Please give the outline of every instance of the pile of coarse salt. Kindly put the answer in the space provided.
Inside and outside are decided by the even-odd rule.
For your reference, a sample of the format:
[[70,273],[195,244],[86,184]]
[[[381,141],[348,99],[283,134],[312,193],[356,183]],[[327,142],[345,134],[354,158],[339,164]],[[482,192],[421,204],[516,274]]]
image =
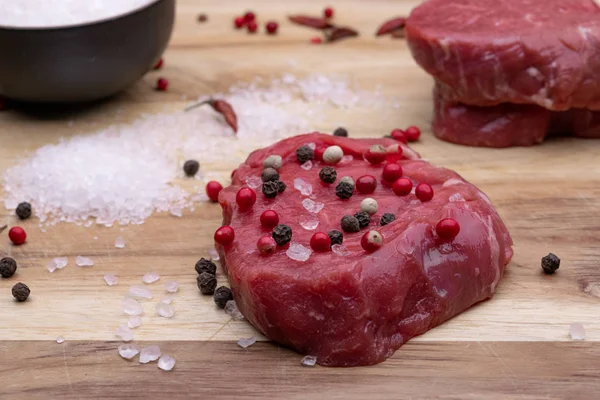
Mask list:
[[207,200],[203,187],[196,193],[189,193],[174,184],[175,179],[182,177],[181,166],[184,159],[197,159],[201,164],[199,179],[204,183],[213,178],[225,183],[229,178],[229,173],[210,173],[211,167],[218,165],[234,168],[245,159],[251,150],[269,145],[280,139],[315,130],[315,124],[321,121],[329,109],[349,109],[356,106],[377,109],[381,116],[387,104],[389,112],[396,107],[377,90],[367,91],[356,89],[343,78],[331,78],[321,75],[313,75],[300,79],[290,74],[286,74],[265,84],[259,79],[245,86],[233,87],[228,93],[214,95],[230,102],[237,113],[239,129],[236,135],[210,107],[202,107],[186,112],[182,111],[168,114],[146,115],[129,125],[115,125],[94,133],[84,134],[42,147],[19,164],[8,169],[3,176],[6,209],[13,210],[22,201],[30,202],[41,225],[68,222],[89,226],[94,223],[110,226],[114,224],[141,224],[154,212],[169,212],[180,217],[183,210],[192,208],[194,201]]

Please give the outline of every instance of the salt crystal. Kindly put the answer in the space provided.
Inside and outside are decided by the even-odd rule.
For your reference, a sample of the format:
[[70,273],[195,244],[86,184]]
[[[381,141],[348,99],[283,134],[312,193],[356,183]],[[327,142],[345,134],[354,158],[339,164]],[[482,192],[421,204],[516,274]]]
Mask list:
[[309,160],[307,161],[301,165],[301,168],[308,171],[309,170],[311,170],[313,166],[313,164],[311,160]]
[[82,256],[77,256],[76,259],[76,265],[80,267],[87,267],[94,266],[94,262],[90,258]]
[[313,215],[303,215],[299,217],[299,222],[302,227],[307,230],[315,230],[319,224],[319,219]]
[[167,355],[162,355],[158,361],[158,368],[165,371],[171,371],[175,365],[176,362],[175,359]]
[[293,181],[294,187],[294,188],[298,190],[302,195],[309,196],[312,194],[312,185],[301,178],[297,178]]
[[62,344],[65,340],[66,339],[62,336],[58,336],[56,340],[56,341],[58,344]]
[[165,288],[167,292],[172,293],[174,293],[178,291],[179,289],[179,283],[175,281],[167,281],[165,284]]
[[317,361],[317,357],[308,355],[304,357],[303,357],[301,361],[301,365],[307,367],[314,367]]
[[449,202],[458,202],[465,201],[464,197],[459,193],[455,193],[449,197]]
[[141,317],[138,315],[132,315],[134,316],[130,316],[127,323],[128,327],[132,329],[139,327],[141,324]]
[[347,256],[351,254],[351,253],[344,245],[340,244],[335,244],[331,246],[332,251],[336,254],[340,256]]
[[585,340],[586,335],[585,334],[585,330],[582,324],[580,323],[574,323],[570,325],[570,335],[572,340]]
[[152,299],[152,295],[151,290],[143,286],[138,285],[134,285],[129,288],[129,289],[127,293],[127,296],[131,297],[135,297],[147,299]]
[[325,205],[324,203],[313,201],[312,199],[306,198],[302,201],[302,206],[309,212],[315,214],[319,213],[324,207]]
[[47,268],[50,272],[54,272],[57,269],[62,269],[67,266],[68,262],[68,258],[66,257],[56,257],[48,262],[47,267]]
[[166,318],[171,318],[174,314],[174,308],[170,305],[167,303],[161,301],[156,304],[156,311],[159,316]]
[[177,217],[181,217],[183,216],[183,212],[182,207],[178,206],[171,206],[169,210],[170,214]]
[[298,243],[292,243],[287,250],[286,254],[290,259],[303,262],[307,261],[312,253],[312,250]]
[[105,274],[104,277],[104,279],[107,285],[110,286],[116,285],[118,283],[118,279],[115,275],[111,274]]
[[98,240],[98,236],[94,236],[93,239],[94,240]]
[[344,155],[341,159],[338,164],[338,167],[344,166],[350,164],[354,159],[355,158],[351,155]]
[[231,316],[233,320],[243,320],[244,318],[243,314],[240,312],[235,301],[236,300],[228,300],[226,304],[224,310],[227,314]]
[[160,300],[160,302],[168,304],[171,304],[173,300],[173,296],[166,296]]
[[263,182],[260,176],[251,176],[246,178],[246,183],[250,188],[255,189],[260,188]]
[[53,273],[56,269],[56,265],[54,260],[51,260],[47,263],[46,268],[47,268],[49,272]]
[[133,333],[130,328],[126,325],[125,324],[121,324],[115,331],[115,335],[121,337],[122,340],[126,342],[133,340]]
[[208,251],[208,254],[211,259],[211,260],[215,261],[219,261],[220,257],[219,258],[219,254],[216,249],[212,248],[211,247]]
[[120,236],[116,238],[114,246],[116,247],[114,248],[118,248],[120,249],[125,248],[125,239],[122,237]]
[[135,345],[131,344],[123,344],[119,346],[118,351],[120,356],[125,359],[129,360],[133,358],[140,353],[139,347]]
[[154,361],[158,360],[161,355],[161,352],[159,346],[154,345],[148,347],[142,348],[140,353],[139,362],[143,364]]
[[135,316],[139,315],[143,313],[143,308],[140,302],[132,298],[125,298],[123,302],[123,309],[124,313],[128,315]]
[[160,278],[159,274],[155,272],[149,272],[145,274],[142,279],[144,283],[149,284],[153,283],[159,280]]
[[313,142],[311,142],[306,145],[314,151],[316,148],[316,144]]
[[256,343],[257,339],[256,337],[252,337],[248,338],[243,338],[239,339],[237,343],[240,347],[245,348],[246,348]]

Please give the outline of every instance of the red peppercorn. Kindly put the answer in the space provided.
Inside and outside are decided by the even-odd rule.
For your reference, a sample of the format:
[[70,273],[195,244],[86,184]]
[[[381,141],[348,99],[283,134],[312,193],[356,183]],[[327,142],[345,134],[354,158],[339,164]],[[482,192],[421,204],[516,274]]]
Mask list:
[[425,202],[430,201],[433,197],[434,193],[433,188],[428,184],[422,183],[416,186],[415,193],[416,197],[423,202]]
[[8,235],[13,244],[17,245],[21,245],[26,242],[27,235],[23,228],[19,227],[20,226],[15,226],[10,229]]
[[236,195],[236,202],[241,209],[249,209],[255,204],[256,200],[256,195],[255,191],[249,188],[245,187],[240,189],[239,189]]
[[411,180],[407,178],[399,178],[393,183],[392,188],[393,192],[398,196],[405,196],[411,193],[413,186],[413,184]]
[[317,232],[311,237],[310,241],[310,245],[312,249],[316,252],[326,252],[330,250],[331,244],[331,240],[328,234],[324,232]]
[[278,23],[273,21],[271,21],[266,24],[266,32],[271,35],[276,34],[276,33],[278,29]]
[[396,140],[406,144],[408,141],[407,137],[405,132],[399,129],[394,129],[391,133],[392,138]]
[[236,29],[241,29],[246,23],[244,17],[236,17],[234,20],[234,25]]
[[233,242],[235,238],[235,234],[234,229],[230,226],[222,226],[215,231],[214,237],[214,241],[219,244],[223,246],[227,246]]
[[276,249],[277,245],[276,241],[275,241],[271,235],[267,235],[260,238],[257,242],[257,247],[261,254],[265,255],[271,253]]
[[362,194],[369,194],[374,192],[377,186],[377,181],[375,177],[371,175],[363,175],[356,180],[355,186],[357,191]]
[[361,238],[361,245],[364,250],[370,253],[375,251],[381,247],[383,243],[383,236],[377,231],[373,230],[365,233]]
[[460,227],[459,223],[455,220],[451,218],[448,218],[440,220],[436,226],[436,232],[440,238],[448,240],[452,240],[458,235],[460,231]]
[[386,151],[384,147],[380,145],[374,145],[364,154],[364,158],[370,163],[376,165],[381,164],[386,158]]
[[266,210],[261,214],[260,219],[261,224],[264,228],[271,229],[272,229],[279,224],[279,216],[277,212],[273,210]]
[[254,13],[250,11],[249,11],[245,13],[243,18],[245,22],[248,22],[255,21],[256,17]]
[[257,23],[253,20],[248,22],[247,23],[247,29],[249,33],[254,33],[257,31],[258,27]]
[[321,44],[322,42],[322,38],[318,37],[314,37],[310,39],[310,42],[313,44]]
[[206,188],[206,192],[210,200],[217,203],[219,194],[223,187],[219,182],[215,181],[211,181],[207,183]]
[[166,78],[159,78],[157,81],[156,90],[161,91],[166,91],[168,87],[169,82],[168,81]]
[[411,126],[406,129],[405,133],[407,138],[410,142],[418,141],[420,137],[421,132],[419,128],[415,126]]
[[325,8],[323,13],[325,18],[327,18],[328,19],[333,17],[334,12],[332,8],[330,7],[326,7],[328,8]]
[[384,180],[391,183],[396,181],[397,180],[401,177],[403,172],[402,168],[399,164],[393,163],[389,163],[384,166],[382,176]]
[[157,62],[153,68],[154,70],[158,70],[162,68],[163,64],[163,60],[161,57],[158,62]]

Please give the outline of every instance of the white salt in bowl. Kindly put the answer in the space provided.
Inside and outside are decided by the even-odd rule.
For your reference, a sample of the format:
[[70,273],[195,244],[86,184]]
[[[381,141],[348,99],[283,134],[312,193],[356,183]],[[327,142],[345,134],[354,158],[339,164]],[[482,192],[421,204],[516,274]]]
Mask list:
[[[126,11],[122,14],[90,22],[76,23],[68,22],[68,26],[31,26],[27,22],[13,26],[0,25],[0,95],[15,100],[27,102],[68,103],[87,102],[108,97],[125,89],[137,81],[155,65],[168,44],[173,28],[175,16],[175,0],[132,0],[145,4],[135,9]],[[0,12],[3,12],[2,2],[8,5],[10,0],[0,0]],[[103,0],[85,0],[98,2]]]

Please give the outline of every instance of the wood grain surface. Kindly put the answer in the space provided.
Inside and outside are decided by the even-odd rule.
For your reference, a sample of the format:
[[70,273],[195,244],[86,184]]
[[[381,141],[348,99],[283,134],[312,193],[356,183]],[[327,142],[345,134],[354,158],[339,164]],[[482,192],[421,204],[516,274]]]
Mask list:
[[[240,338],[258,335],[245,321],[233,321],[196,290],[194,263],[212,246],[212,233],[220,223],[220,208],[206,203],[180,218],[158,213],[141,226],[85,228],[64,224],[41,231],[34,219],[21,224],[28,230],[28,244],[14,248],[3,235],[0,256],[13,255],[21,266],[15,278],[0,280],[0,399],[127,398],[282,398],[389,399],[412,398],[484,399],[597,399],[600,395],[600,141],[558,138],[535,147],[498,150],[464,148],[439,141],[430,133],[432,81],[414,64],[403,40],[375,39],[372,35],[379,23],[393,15],[406,15],[418,1],[390,0],[337,0],[334,5],[338,21],[359,28],[363,36],[324,47],[307,43],[315,32],[285,23],[285,15],[297,12],[318,14],[325,3],[309,0],[300,2],[268,0],[248,2],[237,0],[223,2],[179,0],[176,29],[161,72],[151,72],[128,91],[106,102],[70,110],[18,108],[0,114],[0,170],[6,169],[37,147],[118,123],[126,123],[144,114],[179,109],[200,95],[228,90],[232,84],[259,76],[267,78],[292,70],[298,76],[316,71],[349,76],[367,90],[381,84],[385,93],[396,97],[402,107],[386,114],[367,109],[327,110],[329,118],[318,127],[327,132],[342,124],[356,137],[380,136],[395,128],[414,124],[424,128],[423,139],[414,146],[428,161],[454,169],[489,195],[514,237],[516,254],[493,300],[478,305],[406,345],[382,365],[364,368],[338,369],[300,367],[300,355],[270,343],[260,343],[244,350],[234,343]],[[154,300],[144,302],[143,324],[133,332],[138,345],[160,344],[164,352],[177,359],[176,369],[168,374],[157,370],[156,364],[140,365],[119,359],[114,331],[126,319],[121,310],[122,297],[131,284],[140,284],[142,275],[154,269],[162,278],[152,286]],[[261,18],[281,21],[279,36],[250,35],[231,29],[232,18],[251,7]],[[167,294],[163,282],[173,279],[182,285],[173,302],[177,313],[171,320],[158,317],[154,311],[155,302]],[[562,257],[561,269],[553,276],[541,275],[540,258],[551,251]],[[29,302],[15,304],[9,290],[18,280],[27,283],[33,291]],[[45,267],[51,257],[69,256],[69,266],[50,275]],[[585,342],[570,342],[569,324],[583,322],[587,335]],[[170,78],[170,90],[162,94],[151,89],[158,75]],[[76,268],[75,255],[90,256],[97,264],[92,268]],[[120,283],[112,288],[105,285],[103,274],[117,274]],[[16,224],[14,215],[1,207],[0,222]],[[213,168],[227,172],[235,167],[235,160],[225,160]],[[113,248],[116,236],[126,237],[126,249]],[[209,15],[209,22],[199,25],[195,18],[200,11]],[[67,339],[62,345],[54,341],[61,335]],[[227,283],[219,270],[219,283]]]

